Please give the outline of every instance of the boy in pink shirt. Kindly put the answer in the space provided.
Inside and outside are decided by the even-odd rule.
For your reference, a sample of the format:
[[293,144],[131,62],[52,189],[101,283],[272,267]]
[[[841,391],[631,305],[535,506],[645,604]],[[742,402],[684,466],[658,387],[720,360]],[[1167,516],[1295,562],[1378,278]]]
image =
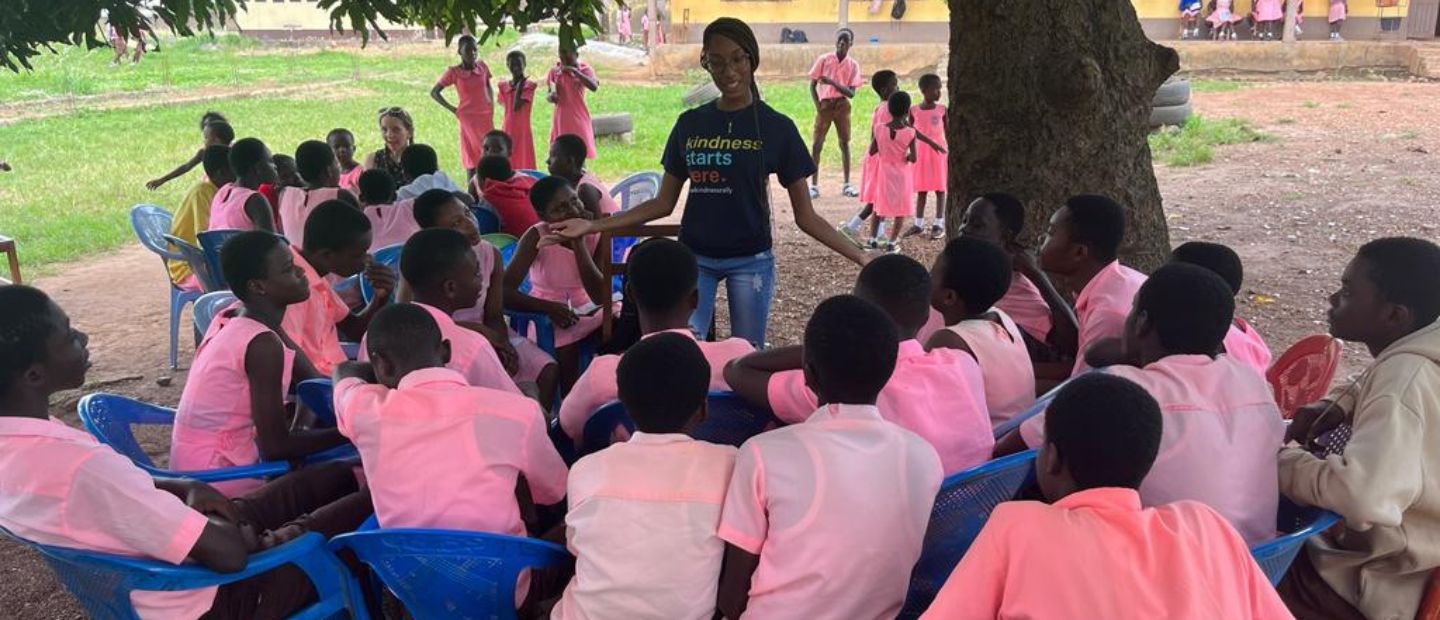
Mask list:
[[[0,528],[34,543],[159,560],[178,565],[189,559],[221,574],[243,570],[250,553],[279,545],[312,530],[330,536],[355,529],[370,513],[368,496],[356,492],[356,480],[347,466],[316,466],[283,476],[235,502],[197,480],[156,479],[87,433],[49,417],[49,398],[54,392],[81,388],[89,365],[88,336],[71,327],[68,316],[40,290],[15,285],[0,287],[0,323],[7,326],[0,338]],[[129,598],[140,618],[231,618],[284,617],[305,605],[315,590],[295,566],[287,566],[241,581],[220,586],[168,592],[134,591]]]
[[[850,183],[851,161],[850,145],[851,131],[851,100],[855,96],[857,88],[863,84],[863,79],[858,61],[849,55],[855,34],[848,28],[840,28],[836,36],[835,51],[821,55],[809,71],[810,90],[816,111],[812,145],[812,160],[820,163],[825,139],[833,123],[841,154],[843,178],[842,194],[847,197],[856,197],[860,192]],[[819,172],[817,162],[817,170],[811,181],[812,198],[818,194]]]
[[[1279,493],[1276,456],[1286,429],[1268,383],[1241,361],[1216,353],[1233,317],[1233,296],[1227,284],[1211,271],[1191,264],[1170,263],[1157,270],[1138,292],[1121,343],[1122,358],[1104,372],[1129,379],[1146,389],[1159,402],[1165,422],[1159,456],[1139,489],[1146,506],[1156,506],[1183,499],[1203,502],[1227,518],[1246,541],[1252,544],[1274,538]],[[1044,443],[1045,413],[1024,422],[1018,433],[1030,448]],[[1002,444],[1018,447],[1013,434]]]
[[[627,264],[628,291],[637,307],[642,334],[647,338],[660,333],[675,333],[695,341],[688,322],[698,302],[698,266],[693,253],[684,245],[671,239],[655,238],[643,242],[634,249]],[[563,430],[577,443],[582,439],[585,423],[596,410],[619,396],[615,372],[621,360],[620,355],[603,355],[595,358],[576,382],[560,407],[559,422]],[[708,390],[720,391],[730,389],[724,378],[724,367],[732,360],[754,351],[754,347],[743,338],[731,338],[720,342],[696,342],[710,369]]]
[[390,174],[383,170],[371,169],[361,174],[359,180],[363,212],[372,225],[372,239],[370,251],[374,252],[386,247],[403,244],[412,234],[420,229],[413,216],[413,200],[398,200],[394,181]]
[[[1244,276],[1243,264],[1239,256],[1229,247],[1221,244],[1196,241],[1183,244],[1173,249],[1170,261],[1194,264],[1209,269],[1223,278],[1237,297],[1241,293]],[[1244,362],[1264,378],[1272,359],[1271,351],[1259,333],[1241,317],[1236,316],[1224,339],[1223,350],[1229,356]]]
[[922,618],[938,620],[1013,618],[1102,618],[1119,620],[1165,618],[1283,619],[1291,617],[1240,537],[1219,513],[1200,503],[1187,500],[1143,507],[1138,489],[1162,449],[1162,416],[1156,402],[1140,386],[1115,376],[1084,376],[1063,388],[1050,407],[1035,470],[1042,493],[1049,502],[1017,501],[999,505]]
[[[898,330],[897,361],[876,401],[880,416],[926,439],[939,454],[946,475],[986,462],[990,457],[994,442],[986,400],[982,370],[971,353],[946,347],[928,351],[914,336],[930,315],[931,279],[923,265],[901,254],[877,257],[862,270],[855,286],[855,295],[885,310],[888,322]],[[739,358],[728,366],[725,377],[733,390],[748,401],[771,409],[779,420],[793,424],[806,421],[821,402],[802,369],[803,347],[778,347]]]
[[938,455],[925,439],[883,419],[875,404],[897,364],[898,331],[884,311],[859,297],[842,295],[821,302],[806,326],[802,362],[806,385],[816,393],[820,406],[805,422],[760,434],[742,444],[721,515],[719,535],[727,544],[716,605],[726,618],[841,618],[859,620],[892,619],[901,608],[943,473]]
[[570,471],[567,523],[568,546],[576,558],[576,574],[550,617],[559,620],[594,618],[663,618],[677,620],[709,620],[713,615],[725,543],[717,535],[721,510],[736,458],[736,448],[691,439],[686,433],[703,417],[711,372],[705,356],[692,338],[676,333],[659,333],[631,346],[618,364],[617,379],[621,400],[638,430],[631,439],[580,459]]

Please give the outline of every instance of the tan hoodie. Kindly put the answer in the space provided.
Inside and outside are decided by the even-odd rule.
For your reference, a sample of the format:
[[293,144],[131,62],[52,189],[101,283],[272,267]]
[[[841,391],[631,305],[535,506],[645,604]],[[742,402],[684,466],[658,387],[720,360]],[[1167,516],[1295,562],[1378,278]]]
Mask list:
[[1440,565],[1440,325],[1440,321],[1398,340],[1382,352],[1351,388],[1334,391],[1336,405],[1353,415],[1353,433],[1342,454],[1321,460],[1298,448],[1286,448],[1279,454],[1280,492],[1298,502],[1329,508],[1344,517],[1344,530],[1338,538],[1318,537],[1309,542],[1310,558],[1328,585],[1372,620],[1412,620],[1418,608],[1431,570]]

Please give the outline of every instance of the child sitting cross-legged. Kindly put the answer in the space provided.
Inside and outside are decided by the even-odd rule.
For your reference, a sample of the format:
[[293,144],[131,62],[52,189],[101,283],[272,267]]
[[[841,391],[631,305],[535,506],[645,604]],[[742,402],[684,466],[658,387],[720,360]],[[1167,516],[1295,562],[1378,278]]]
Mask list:
[[897,363],[898,336],[891,319],[876,305],[854,296],[837,296],[820,303],[805,328],[802,365],[806,384],[816,395],[818,408],[802,423],[759,434],[741,445],[721,515],[719,535],[727,544],[720,579],[718,607],[726,618],[894,618],[901,608],[943,474],[938,454],[924,439],[884,419],[876,404]]
[[[627,279],[632,300],[637,305],[641,330],[645,337],[665,333],[672,333],[694,340],[688,321],[698,302],[698,265],[693,253],[684,245],[671,239],[655,238],[639,244],[632,252],[627,265]],[[560,405],[559,422],[563,430],[575,441],[581,441],[585,424],[595,411],[618,396],[616,369],[622,358],[618,355],[603,355],[595,358]],[[754,347],[740,337],[721,341],[696,343],[709,364],[708,390],[728,390],[724,374],[725,363],[754,351]]]
[[1120,377],[1093,375],[1079,378],[1059,391],[1045,418],[1044,441],[1034,466],[1041,491],[1048,502],[1020,501],[1000,503],[922,618],[935,620],[1013,618],[1102,618],[1118,620],[1164,618],[1270,619],[1290,617],[1242,539],[1221,514],[1198,501],[1143,501],[1142,481],[1149,482],[1151,465],[1164,458],[1162,413],[1155,400],[1141,386]]
[[[855,295],[884,310],[885,321],[898,330],[897,361],[876,401],[880,416],[926,439],[938,451],[946,476],[989,460],[994,442],[986,401],[982,370],[970,353],[945,346],[926,351],[915,335],[930,314],[931,278],[925,267],[909,257],[894,255],[875,258],[861,272],[855,286]],[[733,361],[726,371],[726,379],[734,391],[750,402],[770,408],[781,421],[797,424],[810,418],[821,401],[803,369],[804,347],[792,346],[757,352]]]
[[709,620],[713,615],[725,543],[716,534],[736,455],[735,448],[692,439],[685,433],[703,418],[712,372],[705,355],[692,336],[665,331],[643,339],[624,354],[615,372],[619,395],[638,431],[629,440],[580,459],[570,470],[567,519],[567,544],[576,557],[576,574],[550,617],[560,620],[579,618],[648,618],[682,620]]
[[[89,365],[88,336],[73,327],[63,310],[38,289],[13,285],[0,287],[0,385],[0,527],[33,543],[157,560],[178,565],[189,560],[222,574],[244,570],[250,554],[282,544],[312,530],[328,537],[356,529],[371,513],[368,494],[359,491],[351,466],[337,463],[313,466],[280,477],[232,501],[205,483],[174,478],[155,478],[87,433],[50,417],[49,399],[55,392],[81,388]],[[298,567],[287,565],[242,581],[222,585],[175,591],[134,591],[128,598],[140,618],[209,618],[238,619],[287,617],[315,597],[311,582]]]
[[[1194,264],[1212,271],[1223,278],[1237,297],[1241,293],[1244,277],[1243,263],[1233,249],[1221,244],[1195,241],[1182,244],[1172,251],[1170,261]],[[1224,341],[1224,351],[1227,355],[1245,362],[1263,376],[1267,373],[1272,358],[1271,351],[1258,331],[1242,318],[1236,315]]]

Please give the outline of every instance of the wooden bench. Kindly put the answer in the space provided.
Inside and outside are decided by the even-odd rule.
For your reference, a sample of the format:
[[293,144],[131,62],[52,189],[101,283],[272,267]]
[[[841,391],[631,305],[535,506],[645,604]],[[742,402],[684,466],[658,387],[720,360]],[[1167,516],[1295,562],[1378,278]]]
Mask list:
[[9,279],[4,278],[0,278],[0,283],[17,284],[23,284],[19,267],[18,253],[15,242],[11,237],[0,236],[0,253],[5,253],[8,257],[9,273]]

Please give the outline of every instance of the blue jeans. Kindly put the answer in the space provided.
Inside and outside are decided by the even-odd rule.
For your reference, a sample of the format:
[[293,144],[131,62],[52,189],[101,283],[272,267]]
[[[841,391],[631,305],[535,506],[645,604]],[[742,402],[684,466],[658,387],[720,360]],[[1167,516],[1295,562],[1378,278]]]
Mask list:
[[699,303],[690,320],[691,329],[702,339],[707,338],[715,309],[717,286],[722,279],[726,282],[732,335],[745,339],[759,349],[764,346],[770,306],[774,296],[776,270],[773,249],[755,255],[731,258],[713,258],[696,255],[699,272],[698,284]]

